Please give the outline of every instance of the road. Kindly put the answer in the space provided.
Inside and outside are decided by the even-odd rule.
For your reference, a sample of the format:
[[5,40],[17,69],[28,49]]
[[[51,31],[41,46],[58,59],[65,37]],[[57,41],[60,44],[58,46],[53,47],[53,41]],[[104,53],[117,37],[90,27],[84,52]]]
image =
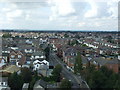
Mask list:
[[64,64],[61,60],[55,53],[51,52],[50,55],[50,63],[55,66],[55,65],[59,64],[63,67],[62,74],[64,77],[71,81],[73,85],[72,88],[87,88],[85,89],[90,90],[88,85],[86,84],[88,83],[82,83],[82,81],[81,76],[76,75],[72,72],[68,70],[65,66],[65,62]]

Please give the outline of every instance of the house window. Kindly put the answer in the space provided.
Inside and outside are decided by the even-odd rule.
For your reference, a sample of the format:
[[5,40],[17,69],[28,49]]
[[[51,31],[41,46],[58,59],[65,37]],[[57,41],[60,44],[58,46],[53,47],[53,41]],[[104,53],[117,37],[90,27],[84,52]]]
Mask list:
[[15,56],[16,55],[11,55],[11,58],[14,58]]
[[39,67],[38,64],[37,67]]
[[23,56],[19,55],[18,54],[18,58],[21,58]]

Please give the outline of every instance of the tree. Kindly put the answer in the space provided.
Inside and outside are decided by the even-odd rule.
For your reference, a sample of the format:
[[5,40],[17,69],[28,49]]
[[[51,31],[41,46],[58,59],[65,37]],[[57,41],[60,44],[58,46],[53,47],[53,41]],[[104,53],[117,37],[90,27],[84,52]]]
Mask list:
[[82,61],[80,53],[78,52],[75,60],[74,69],[75,74],[80,73],[80,72],[82,69]]
[[78,34],[74,36],[76,37],[74,38],[80,39],[80,35]]
[[5,38],[10,38],[12,35],[9,33],[5,33],[5,35],[4,33],[2,37]]
[[63,79],[60,85],[60,88],[66,88],[64,89],[68,88],[66,89],[71,89],[72,85],[71,82],[66,79]]
[[67,38],[70,36],[68,34],[64,34],[64,37]]
[[89,65],[91,66],[84,69],[82,74],[83,74],[85,79],[90,87],[90,88],[94,88],[96,90],[99,88],[109,88],[114,89],[115,87],[115,90],[119,90],[120,88],[120,81],[119,83],[120,79],[120,75],[115,73],[111,70],[110,71],[107,67],[103,66],[97,71],[94,66],[95,65]]
[[114,87],[115,88],[117,89],[115,90],[120,90],[120,74],[119,77],[116,81]]
[[23,81],[22,77],[15,72],[16,73],[11,74],[8,79],[8,85],[10,86],[11,90],[22,90],[23,82]]
[[29,88],[28,90],[33,90],[34,85],[36,81],[35,77],[34,79],[33,77],[30,83]]
[[91,78],[92,80],[91,84],[89,81],[89,85],[91,85],[91,88],[105,88],[107,77],[100,71],[97,71],[93,72]]
[[71,45],[71,41],[69,39],[68,44],[69,45]]
[[108,88],[114,88],[118,87],[114,85],[116,84],[117,85],[116,83],[118,79],[118,78],[117,74],[113,73],[112,76],[111,74],[109,79],[108,77],[108,81],[107,79],[105,87]]
[[21,71],[21,77],[23,78],[24,82],[25,83],[29,83],[31,81],[32,77],[32,73],[30,69],[25,67],[26,68],[22,68]]
[[113,37],[109,35],[108,37],[107,35],[107,41],[111,43],[113,38],[111,38]]
[[53,80],[58,81],[60,81],[60,75],[62,70],[62,66],[58,64],[58,66],[57,64],[53,70],[52,75]]
[[39,77],[37,71],[35,71],[34,74],[34,76],[33,76],[29,86],[29,89],[27,90],[33,90],[34,85],[36,81],[37,81],[42,77]]
[[95,70],[95,66],[96,65],[92,64],[91,65],[87,67],[88,72],[91,73],[95,71],[96,69]]
[[79,45],[79,42],[77,40],[73,40],[70,44],[71,46],[78,45]]
[[100,70],[103,74],[109,78],[111,74],[112,76],[113,72],[113,71],[108,69],[106,66],[102,66],[100,69]]
[[44,51],[45,51],[45,55],[47,60],[49,60],[49,56],[50,50],[50,46],[47,46]]

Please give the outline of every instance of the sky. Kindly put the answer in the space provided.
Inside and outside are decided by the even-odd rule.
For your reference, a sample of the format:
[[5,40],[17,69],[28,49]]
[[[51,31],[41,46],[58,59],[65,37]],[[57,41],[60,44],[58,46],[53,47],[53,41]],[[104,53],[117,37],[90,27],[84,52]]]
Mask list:
[[73,30],[71,31],[77,30],[81,30],[85,31],[87,30],[92,31],[90,30],[99,31],[117,31],[118,29],[118,1],[120,0],[0,0],[0,29],[15,29],[34,30],[57,30],[55,31],[62,30]]

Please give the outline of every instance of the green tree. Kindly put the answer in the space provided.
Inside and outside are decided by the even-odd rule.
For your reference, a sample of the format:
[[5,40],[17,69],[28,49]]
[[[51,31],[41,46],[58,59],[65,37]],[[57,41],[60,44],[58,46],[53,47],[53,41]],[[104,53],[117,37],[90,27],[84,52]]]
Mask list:
[[68,44],[69,45],[71,45],[71,41],[69,39]]
[[33,90],[33,89],[35,82],[39,80],[40,79],[41,79],[40,75],[39,77],[37,71],[35,71],[33,77],[32,75],[32,79],[30,83],[29,88],[28,90]]
[[68,34],[64,34],[64,37],[67,38],[70,36]]
[[58,64],[58,66],[57,64],[53,70],[52,75],[53,80],[58,81],[60,81],[60,77],[62,69],[62,66]]
[[45,55],[47,60],[49,60],[49,56],[50,50],[50,46],[49,45],[45,48],[44,52],[45,50]]
[[71,82],[66,79],[63,79],[60,85],[60,88],[69,89],[71,89],[72,86]]
[[95,71],[96,69],[95,70],[95,65],[93,64],[89,64],[91,65],[87,67],[88,72],[91,73]]
[[78,45],[79,45],[79,42],[77,40],[73,40],[70,44],[71,46]]
[[33,90],[34,85],[36,81],[35,77],[34,79],[33,77],[32,79],[29,86],[29,90]]
[[82,69],[82,59],[80,53],[78,51],[75,61],[74,68],[74,72],[75,74],[80,73],[80,72]]
[[21,90],[23,85],[23,81],[22,77],[15,72],[16,73],[11,74],[8,79],[8,85],[10,86],[11,90]]
[[80,39],[80,35],[76,34],[78,35],[75,35],[75,38]]
[[116,81],[114,85],[115,90],[120,90],[120,75],[119,77]]
[[107,78],[101,71],[96,71],[92,74],[92,78],[91,76],[92,80],[91,84],[89,81],[89,83],[91,86],[91,88],[105,88],[105,86]]
[[110,75],[111,76],[107,79],[105,87],[108,88],[115,88],[115,83],[117,86],[116,82],[118,78],[117,74],[113,73],[114,74]]
[[10,38],[12,35],[9,33],[5,33],[5,35],[4,33],[2,37],[5,38]]
[[103,74],[109,78],[111,74],[112,76],[113,72],[113,71],[109,69],[105,66],[102,66],[100,69],[100,70]]
[[32,79],[32,73],[30,69],[25,67],[26,68],[22,68],[21,70],[21,74],[20,74],[24,81],[24,83],[29,83]]

